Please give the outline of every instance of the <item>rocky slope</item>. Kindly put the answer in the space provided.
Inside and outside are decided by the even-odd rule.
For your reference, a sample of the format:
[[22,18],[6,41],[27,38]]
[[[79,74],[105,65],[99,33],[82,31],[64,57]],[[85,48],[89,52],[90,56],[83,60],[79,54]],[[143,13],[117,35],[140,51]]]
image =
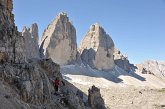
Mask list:
[[109,70],[113,68],[115,64],[114,65],[113,53],[114,47],[114,43],[112,39],[110,37],[98,23],[97,23],[93,25],[92,25],[82,40],[80,44],[80,48],[81,58],[83,62],[83,63],[87,64],[93,68],[100,70]]
[[38,38],[39,37],[38,34],[38,27],[36,23],[34,24],[32,24],[30,28],[24,27],[22,31],[22,36],[24,37],[25,45],[25,51],[26,59],[30,59],[35,58],[39,59],[40,57],[39,51]]
[[71,63],[76,60],[77,49],[76,36],[76,31],[74,27],[69,20],[66,13],[59,13],[61,14],[57,15],[56,19],[51,22],[48,26],[43,33],[40,44],[40,48],[41,56],[46,58],[50,58],[55,62],[61,65],[65,65],[69,63]]
[[86,94],[88,94],[88,89],[93,85],[94,85],[99,88],[103,99],[105,102],[105,106],[114,109],[162,109],[165,104],[164,99],[165,95],[164,91],[165,92],[163,88],[165,87],[165,80],[164,80],[153,75],[147,74],[143,74],[139,72],[134,72],[136,73],[130,74],[128,73],[116,66],[111,72],[107,72],[95,70],[89,67],[89,66],[85,68],[83,66],[73,65],[69,65],[65,66],[61,66],[61,72],[63,76],[63,78],[67,80]]
[[148,74],[155,75],[155,76],[160,78],[165,79],[165,62],[161,61],[157,61],[147,60],[149,61],[145,61],[145,62],[141,64],[137,64],[136,67],[137,65],[137,72],[143,73],[144,74]]
[[[1,87],[8,87],[5,89],[7,92],[6,94],[2,88],[2,92],[0,102],[5,104],[0,108],[5,109],[10,109],[11,105],[14,108],[22,109],[22,107],[25,107],[25,109],[43,109],[41,108],[51,109],[55,108],[56,109],[70,109],[74,108],[79,109],[85,109],[84,104],[82,99],[78,97],[74,91],[73,90],[77,91],[77,88],[74,87],[70,85],[67,81],[63,80],[60,72],[60,68],[58,64],[56,64],[49,59],[45,59],[41,60],[35,60],[28,62],[30,63],[14,64],[9,63],[1,64],[0,65],[0,83]],[[52,82],[57,76],[59,78],[61,82],[59,87],[61,95],[54,95],[54,90]],[[6,99],[6,102],[4,103],[3,99]],[[64,101],[60,101],[63,100],[64,98]],[[9,103],[9,105],[6,104]]]

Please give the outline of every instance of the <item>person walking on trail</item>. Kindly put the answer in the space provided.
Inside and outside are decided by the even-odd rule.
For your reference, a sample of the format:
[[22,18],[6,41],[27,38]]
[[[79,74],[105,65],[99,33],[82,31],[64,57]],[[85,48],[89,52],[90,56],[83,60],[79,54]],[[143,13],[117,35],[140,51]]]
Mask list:
[[55,90],[55,94],[58,94],[59,86],[60,81],[58,77],[53,81],[53,83]]

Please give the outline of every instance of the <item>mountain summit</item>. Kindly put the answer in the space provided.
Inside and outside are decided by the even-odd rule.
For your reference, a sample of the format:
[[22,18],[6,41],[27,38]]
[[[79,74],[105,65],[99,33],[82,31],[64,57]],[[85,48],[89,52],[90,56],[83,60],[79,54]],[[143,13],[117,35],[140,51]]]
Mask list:
[[93,68],[95,68],[99,70],[108,70],[113,68],[114,66],[113,53],[114,47],[114,43],[112,39],[111,38],[98,23],[91,25],[88,31],[82,40],[80,44],[80,48],[81,58],[83,62],[89,65]]
[[41,57],[48,58],[50,58],[55,62],[61,65],[64,65],[70,63],[75,60],[76,60],[77,49],[76,36],[76,31],[74,27],[69,20],[66,13],[62,12],[57,15],[56,19],[51,22],[48,26],[43,33],[40,44],[40,47]]

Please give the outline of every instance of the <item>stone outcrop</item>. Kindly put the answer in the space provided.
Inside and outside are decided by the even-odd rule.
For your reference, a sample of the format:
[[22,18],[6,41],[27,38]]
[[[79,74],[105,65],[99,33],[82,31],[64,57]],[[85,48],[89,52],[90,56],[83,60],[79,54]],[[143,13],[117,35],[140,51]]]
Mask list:
[[0,51],[1,53],[5,53],[7,55],[8,59],[5,61],[16,63],[20,63],[24,62],[25,59],[24,54],[24,39],[21,35],[17,30],[17,28],[14,23],[14,14],[13,16],[12,11],[13,7],[12,0],[1,0],[0,3],[0,17],[1,15],[0,20]]
[[[83,100],[78,97],[72,90],[69,83],[62,79],[62,76],[60,72],[60,67],[59,65],[54,63],[51,59],[43,59],[41,60],[32,60],[27,63],[19,64],[14,64],[8,63],[0,65],[0,82],[2,81],[9,86],[12,87],[12,91],[15,95],[10,96],[13,98],[19,97],[19,99],[17,98],[18,101],[24,103],[23,106],[30,106],[30,109],[34,109],[32,108],[39,109],[43,108],[50,109],[54,108],[57,109],[64,109],[65,107],[69,107],[72,109],[84,109],[84,105]],[[60,91],[63,96],[62,97],[54,95],[54,88],[52,82],[56,77],[58,77],[60,81],[60,85],[59,87]],[[14,102],[16,106],[20,104]],[[64,103],[60,101],[64,100]],[[13,109],[15,108],[17,107],[13,107]],[[65,105],[63,104],[66,103]]]
[[55,62],[61,65],[65,65],[70,63],[76,60],[77,49],[76,36],[76,31],[74,27],[69,20],[69,19],[66,14],[67,13],[59,13],[61,14],[57,15],[56,19],[51,22],[48,26],[43,33],[40,44],[40,49],[41,57],[46,58],[50,58]]
[[1,80],[0,82],[0,105],[1,103],[0,108],[3,109],[31,109],[29,105],[21,100],[19,99],[19,95],[14,92],[16,91],[13,91],[12,86],[11,88],[8,84],[7,86],[5,82],[4,84]]
[[114,44],[113,40],[112,40],[108,34],[107,35],[103,28],[96,23],[97,24],[92,25],[89,30],[86,34],[82,40],[80,44],[80,48],[81,58],[84,63],[87,64],[93,68],[100,70],[108,70],[113,68],[114,66],[113,54]]
[[93,85],[88,91],[88,102],[89,106],[93,109],[106,109],[104,105],[105,105],[103,98],[102,98],[100,93],[100,89],[96,87]]
[[114,50],[114,55],[113,53],[114,57],[114,61],[116,65],[127,72],[130,72],[131,68],[131,66],[129,62],[128,57],[127,57],[122,54],[121,53],[116,47]]
[[137,67],[137,71],[138,71],[144,74],[151,74],[163,79],[165,79],[165,62],[161,61],[157,61],[147,60],[149,61],[145,61],[145,62],[141,64],[137,64],[136,67]]
[[24,36],[25,46],[25,53],[26,59],[30,59],[35,58],[39,59],[40,57],[39,51],[38,38],[38,27],[36,23],[32,24],[30,28],[24,27],[22,33],[23,38]]
[[52,79],[56,77],[59,77],[61,81],[62,79],[62,77],[60,73],[60,69],[59,65],[58,65],[47,59],[48,60],[44,60],[32,61],[30,63],[18,64],[13,65],[8,63],[8,64],[4,65],[6,64],[0,66],[1,68],[1,72],[0,79],[14,86],[15,86],[16,91],[19,91],[16,93],[19,93],[21,98],[24,102],[32,104],[39,105],[47,103],[50,103],[51,97],[51,93],[52,93],[54,89],[51,82],[49,77],[52,77]]

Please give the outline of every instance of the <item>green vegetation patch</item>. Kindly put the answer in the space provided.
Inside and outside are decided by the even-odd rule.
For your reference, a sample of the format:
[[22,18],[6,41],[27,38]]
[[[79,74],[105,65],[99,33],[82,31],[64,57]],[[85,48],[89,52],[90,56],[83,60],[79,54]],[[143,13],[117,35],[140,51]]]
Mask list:
[[163,89],[159,89],[158,92],[164,92],[165,94],[165,88],[161,88]]

